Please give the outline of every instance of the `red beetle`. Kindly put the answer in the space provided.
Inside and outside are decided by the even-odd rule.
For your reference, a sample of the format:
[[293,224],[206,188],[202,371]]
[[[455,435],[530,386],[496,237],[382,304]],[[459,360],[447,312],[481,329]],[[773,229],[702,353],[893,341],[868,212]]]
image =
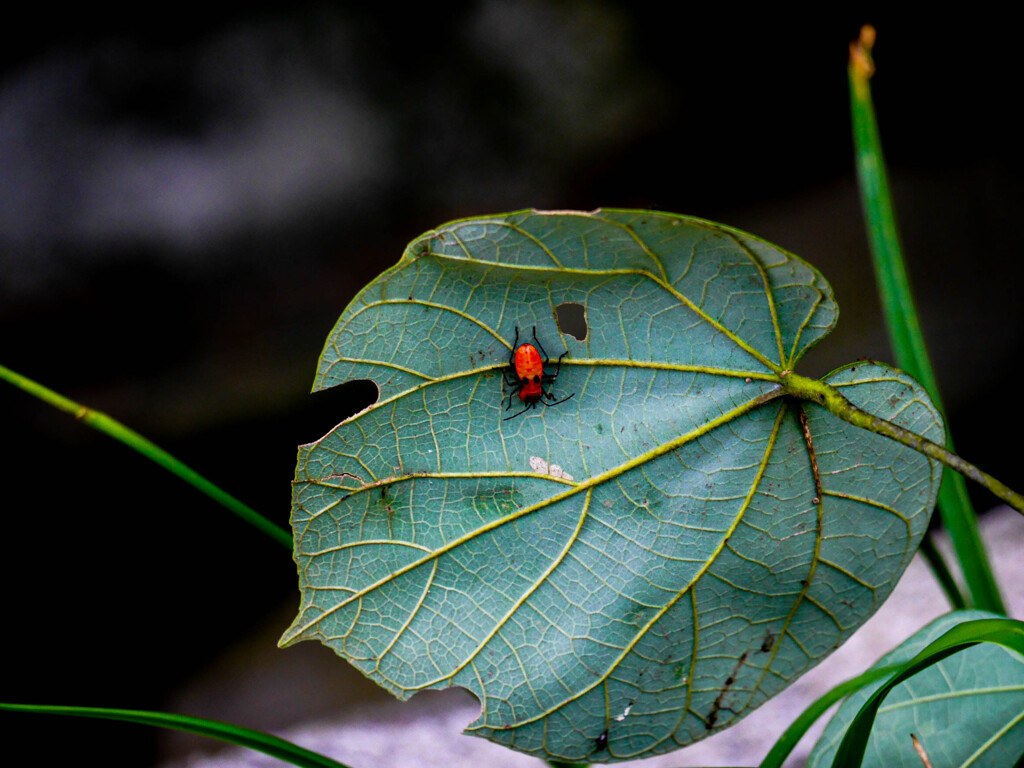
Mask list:
[[502,420],[508,420],[523,413],[541,403],[548,407],[564,402],[574,396],[575,392],[562,400],[554,401],[554,395],[544,391],[544,385],[554,383],[559,373],[562,359],[568,353],[568,349],[558,357],[556,371],[551,374],[544,373],[543,365],[550,362],[536,334],[536,326],[532,335],[536,345],[526,342],[518,345],[518,326],[509,361],[509,368],[506,372],[505,383],[512,388],[506,410],[512,409],[513,397],[517,394],[525,406],[522,410]]

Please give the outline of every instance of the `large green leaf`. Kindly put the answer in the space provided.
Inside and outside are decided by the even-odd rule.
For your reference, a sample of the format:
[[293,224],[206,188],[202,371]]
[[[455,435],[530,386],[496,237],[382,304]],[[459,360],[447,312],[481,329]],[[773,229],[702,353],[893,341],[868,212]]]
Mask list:
[[[913,746],[910,733],[920,740],[934,766],[971,766],[975,768],[1005,768],[1015,764],[1024,752],[1024,658],[1012,650],[993,643],[979,643],[950,655],[894,687],[885,698],[871,729],[862,766],[882,768],[920,768],[922,763]],[[880,679],[850,696],[837,711],[816,744],[809,759],[808,768],[830,768],[836,752],[852,720],[870,696],[886,682]],[[948,630],[969,621],[1002,618],[984,611],[955,611],[938,618],[877,662],[876,668],[907,661]]]
[[[316,442],[300,448],[291,512],[302,597],[300,612],[281,644],[317,637],[400,698],[430,687],[465,686],[481,700],[482,712],[469,731],[526,752],[569,760],[609,761],[674,750],[735,722],[838,647],[884,600],[909,561],[926,527],[940,476],[938,466],[908,448],[840,422],[822,408],[783,397],[779,377],[833,326],[838,311],[825,279],[803,261],[755,237],[701,220],[641,211],[527,212],[450,223],[413,241],[400,262],[364,289],[344,312],[326,343],[315,382],[318,390],[354,379],[373,379],[381,399]],[[827,377],[856,405],[940,442],[940,419],[919,386],[898,371],[866,362],[841,369]],[[551,358],[569,350],[551,393],[572,400],[503,421],[510,392],[502,377],[518,327],[521,339],[534,329]],[[588,329],[582,342],[559,331],[555,312],[564,302],[583,305]]]

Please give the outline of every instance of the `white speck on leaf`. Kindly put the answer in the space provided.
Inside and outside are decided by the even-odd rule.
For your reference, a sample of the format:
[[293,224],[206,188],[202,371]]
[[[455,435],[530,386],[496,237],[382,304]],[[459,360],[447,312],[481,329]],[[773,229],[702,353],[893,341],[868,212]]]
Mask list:
[[557,464],[548,464],[546,460],[540,457],[532,456],[529,460],[529,464],[534,471],[538,473],[564,479],[568,481],[574,481],[573,476],[567,473]]

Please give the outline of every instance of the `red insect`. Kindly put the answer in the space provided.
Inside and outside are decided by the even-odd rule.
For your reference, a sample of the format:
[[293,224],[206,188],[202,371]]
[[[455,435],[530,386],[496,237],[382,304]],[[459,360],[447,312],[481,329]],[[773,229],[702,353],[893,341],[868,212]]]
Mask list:
[[551,374],[544,373],[543,366],[550,361],[537,337],[535,326],[533,333],[535,345],[528,342],[518,345],[518,326],[509,361],[510,370],[505,371],[505,383],[512,388],[506,410],[510,410],[516,393],[525,406],[522,410],[502,420],[508,420],[520,415],[540,403],[547,407],[559,404],[572,398],[575,393],[555,402],[553,394],[544,391],[544,386],[554,383],[559,373],[562,359],[568,353],[568,349],[558,357],[556,371]]

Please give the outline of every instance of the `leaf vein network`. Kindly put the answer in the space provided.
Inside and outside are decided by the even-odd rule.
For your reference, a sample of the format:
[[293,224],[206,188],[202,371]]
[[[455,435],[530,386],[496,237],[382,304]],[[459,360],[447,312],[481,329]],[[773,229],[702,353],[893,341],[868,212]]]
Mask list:
[[[782,372],[782,363],[773,362],[743,340],[720,322],[709,316],[688,298],[670,284],[663,281],[655,275],[645,269],[616,269],[588,270],[573,268],[544,267],[532,265],[506,264],[498,264],[491,262],[484,262],[494,267],[523,272],[551,273],[568,275],[577,274],[587,277],[593,277],[598,275],[615,276],[624,276],[633,275],[646,277],[692,311],[701,319],[723,335],[736,345],[775,372]],[[431,253],[432,257],[438,259],[482,263],[479,259],[459,257],[447,254]]]
[[468,656],[449,673],[420,687],[431,687],[443,681],[452,679],[468,664],[474,661],[477,656],[499,632],[511,618],[542,585],[546,583],[548,578],[564,560],[573,544],[577,541],[580,532],[587,517],[592,496],[592,489],[588,489],[575,529],[561,550],[544,571],[536,580],[513,604],[500,619],[496,621],[493,629],[481,640],[474,639],[476,646]]
[[769,311],[777,344],[780,365],[787,365],[788,361],[785,354],[781,328],[778,317],[777,310],[771,285],[765,265],[756,256],[746,244],[734,233],[725,229],[721,229],[740,249],[749,259],[761,277],[763,290]]
[[[781,390],[774,390],[758,396],[746,402],[693,430],[675,439],[648,451],[602,474],[581,482],[574,487],[487,524],[448,543],[418,560],[404,566],[361,589],[358,593],[328,609],[311,621],[290,629],[281,641],[288,642],[356,599],[400,577],[431,559],[442,555],[482,534],[515,521],[564,499],[614,478],[631,469],[657,457],[663,455],[764,404],[781,396]],[[778,430],[778,419],[769,439],[769,446],[773,446]]]
[[[738,511],[730,528],[723,536],[720,543],[705,561],[703,566],[675,596],[656,612],[637,632],[632,639],[602,673],[598,675],[597,679],[581,689],[574,697],[564,700],[533,716],[515,723],[511,727],[521,727],[545,717],[564,706],[571,701],[581,697],[606,681],[608,677],[628,655],[639,641],[675,604],[692,590],[717,559],[730,535],[744,515],[765,472],[777,438],[785,410],[783,407],[777,416],[768,440],[757,474],[743,503]],[[671,732],[649,748],[654,748],[665,739],[670,738]],[[693,624],[695,633],[697,624]]]

